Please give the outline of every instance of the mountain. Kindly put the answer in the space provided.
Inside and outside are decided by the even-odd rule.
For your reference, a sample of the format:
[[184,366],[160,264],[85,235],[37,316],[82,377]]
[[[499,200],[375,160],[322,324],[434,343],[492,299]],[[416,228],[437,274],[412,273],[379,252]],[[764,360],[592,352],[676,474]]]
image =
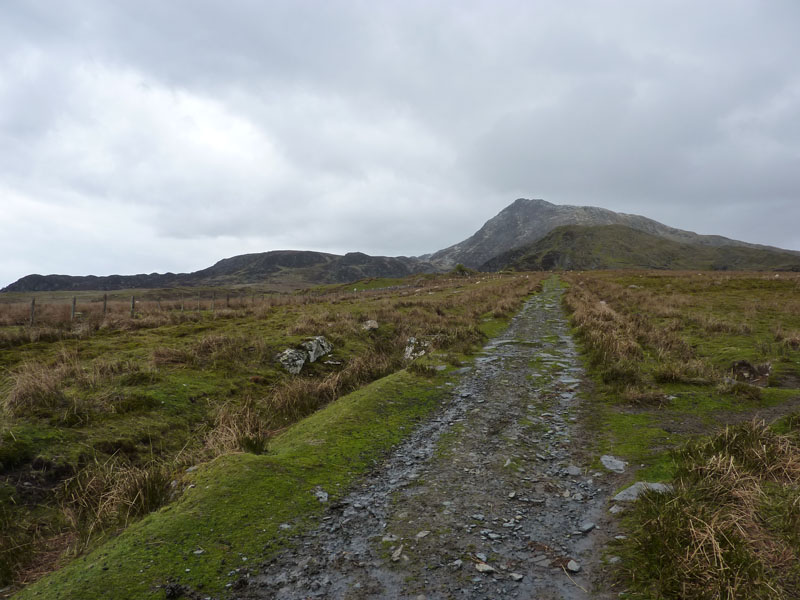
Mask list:
[[562,269],[579,270],[636,268],[640,269],[713,270],[789,270],[800,271],[800,254],[785,251],[740,245],[716,245],[680,242],[622,225],[603,225],[597,226],[569,225],[558,227],[536,242],[507,251],[489,260],[481,266],[481,270],[494,271],[506,269],[525,270],[545,270]]
[[670,227],[642,216],[614,212],[603,208],[582,206],[557,205],[538,199],[518,199],[484,224],[474,235],[459,243],[429,255],[421,257],[442,269],[448,269],[459,263],[472,268],[477,268],[496,256],[510,250],[536,242],[558,227],[566,225],[594,226],[599,225],[620,225],[680,243],[717,247],[727,245],[755,248],[779,249],[742,242],[715,235],[702,235]]
[[64,290],[113,290],[139,288],[260,284],[283,289],[294,289],[329,283],[344,283],[372,277],[404,277],[412,274],[446,271],[460,263],[468,267],[495,270],[506,268],[570,268],[581,269],[635,267],[648,268],[671,268],[790,269],[796,267],[800,253],[733,240],[720,236],[699,234],[670,227],[642,216],[620,213],[597,207],[557,205],[541,200],[518,199],[484,224],[474,235],[459,243],[429,255],[417,257],[394,257],[372,256],[358,252],[339,255],[318,252],[285,250],[241,255],[221,260],[212,266],[196,272],[105,276],[29,275],[4,288],[0,292],[38,292]]
[[234,256],[221,260],[212,266],[196,272],[179,274],[175,273],[101,276],[31,275],[23,277],[0,291],[5,292],[38,292],[64,290],[114,290],[140,288],[162,288],[184,286],[204,286],[258,284],[269,284],[297,288],[326,283],[344,283],[366,278],[381,277],[404,277],[412,274],[433,272],[437,269],[429,263],[415,258],[371,256],[357,252],[340,255],[309,251],[284,250]]

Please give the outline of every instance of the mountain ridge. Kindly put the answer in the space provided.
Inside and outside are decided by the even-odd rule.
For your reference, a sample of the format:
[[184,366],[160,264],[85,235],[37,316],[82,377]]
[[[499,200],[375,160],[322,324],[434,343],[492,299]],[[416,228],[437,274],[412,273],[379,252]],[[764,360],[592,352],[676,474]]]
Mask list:
[[[345,283],[369,277],[403,277],[418,273],[444,272],[460,264],[472,268],[505,268],[526,254],[533,255],[537,252],[532,246],[560,227],[571,226],[581,227],[620,226],[676,243],[698,248],[698,253],[706,255],[704,248],[742,248],[783,255],[779,257],[761,254],[762,263],[754,253],[736,258],[727,250],[721,264],[745,264],[754,269],[776,268],[775,264],[790,264],[786,256],[800,257],[800,252],[745,242],[716,235],[702,235],[668,226],[643,216],[612,211],[601,207],[558,205],[539,199],[519,198],[488,220],[473,235],[458,243],[433,253],[414,257],[371,256],[360,252],[351,252],[343,255],[303,250],[278,250],[238,255],[222,259],[211,266],[191,273],[177,273],[96,276],[46,275],[28,275],[5,287],[0,292],[26,292],[104,290],[111,291],[120,289],[262,284],[295,289],[329,283]],[[647,238],[646,245],[660,252],[665,249]],[[647,263],[645,257],[637,257],[638,263]],[[685,247],[678,254],[686,253]]]
[[430,263],[409,257],[395,257],[371,256],[357,251],[341,255],[312,251],[277,250],[261,253],[244,254],[222,259],[210,267],[189,273],[177,273],[97,276],[43,275],[36,274],[28,275],[5,287],[0,292],[40,292],[69,290],[78,291],[94,290],[109,291],[124,289],[262,284],[290,284],[297,288],[329,283],[344,283],[370,277],[401,277],[417,273],[427,273],[437,271]]

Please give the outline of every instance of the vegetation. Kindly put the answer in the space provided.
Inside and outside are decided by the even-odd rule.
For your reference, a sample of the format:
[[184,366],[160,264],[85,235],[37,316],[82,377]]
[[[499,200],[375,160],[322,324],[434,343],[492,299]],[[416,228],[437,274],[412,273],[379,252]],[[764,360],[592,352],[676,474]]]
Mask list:
[[554,229],[538,241],[511,250],[493,258],[483,265],[481,269],[495,271],[510,268],[521,270],[610,269],[758,270],[763,269],[800,270],[800,254],[769,248],[755,248],[733,245],[710,246],[697,243],[681,243],[656,234],[646,232],[622,225],[566,225]]
[[[334,500],[446,396],[445,383],[485,336],[498,334],[526,297],[540,286],[542,274],[478,275],[460,268],[454,274],[331,285],[295,294],[248,295],[228,301],[223,290],[203,298],[200,309],[162,291],[141,292],[133,319],[125,296],[113,298],[104,317],[97,294],[80,297],[76,319],[70,320],[70,295],[63,294],[41,308],[39,326],[27,327],[29,305],[21,302],[0,304],[0,579],[20,585],[40,580],[20,591],[20,598],[102,597],[104,589],[125,589],[131,598],[164,596],[159,587],[171,581],[214,595],[235,581],[250,555],[278,552],[285,538],[311,527],[324,508],[314,494],[322,489]],[[598,452],[615,454],[638,466],[637,479],[673,483],[671,494],[648,494],[623,518],[628,537],[612,551],[622,557],[617,570],[619,588],[630,598],[794,598],[800,594],[800,504],[800,279],[796,273],[627,271],[562,274],[568,289],[563,297],[595,386],[582,419]],[[276,353],[322,334],[334,344],[334,353],[291,376],[274,362]],[[410,336],[425,344],[426,356],[411,363],[403,357]]]
[[[634,598],[796,598],[800,593],[798,508],[800,449],[796,412],[800,398],[800,355],[797,340],[800,329],[800,277],[793,274],[608,272],[565,275],[571,286],[564,298],[597,388],[587,418],[603,452],[614,453],[643,466],[636,479],[670,481],[675,489],[671,494],[648,494],[625,520],[629,538],[615,549],[622,557],[618,583]],[[774,429],[763,424],[763,418],[780,419]]]
[[[204,298],[200,308],[164,291],[136,292],[141,298],[131,319],[129,302],[114,297],[103,316],[101,295],[84,293],[73,321],[68,293],[38,308],[37,327],[26,327],[29,305],[10,302],[0,305],[0,527],[0,582],[25,584],[78,556],[73,570],[94,562],[92,550],[99,547],[105,557],[122,551],[126,558],[114,571],[127,589],[142,578],[148,594],[202,544],[208,568],[190,577],[192,584],[218,590],[226,581],[222,565],[238,552],[254,552],[279,541],[282,523],[296,518],[298,525],[320,504],[309,491],[308,502],[295,502],[294,494],[312,485],[343,486],[391,446],[417,417],[436,406],[441,393],[428,379],[448,375],[428,368],[406,373],[404,351],[409,338],[416,337],[442,364],[455,365],[516,311],[523,299],[537,288],[540,278],[517,275],[451,279],[440,275],[354,286],[331,286],[298,294],[274,294],[228,300],[222,291]],[[314,335],[323,335],[335,345],[333,355],[304,366],[300,376],[288,375],[275,360],[276,354]],[[255,490],[272,505],[267,515],[258,513],[247,493],[235,504],[217,490]],[[60,575],[31,588],[25,593],[75,597]],[[246,514],[254,525],[224,544],[218,539],[225,523]],[[194,536],[199,503],[221,523],[203,538]],[[162,530],[172,536],[165,554],[144,552],[137,544],[153,550],[153,535]],[[390,387],[368,388],[381,395],[343,396],[380,379]],[[104,584],[83,574],[85,597],[95,597]],[[341,397],[334,411],[318,411]],[[377,329],[363,327],[367,320],[377,320]],[[390,423],[391,431],[372,430]],[[199,482],[214,482],[213,491]]]
[[631,539],[621,548],[626,558],[621,575],[638,597],[715,599],[719,598],[790,599],[800,595],[800,430],[796,416],[784,422],[789,431],[781,434],[759,422],[750,422],[727,428],[714,437],[693,442],[675,452],[676,470],[673,494],[648,493],[633,507]]

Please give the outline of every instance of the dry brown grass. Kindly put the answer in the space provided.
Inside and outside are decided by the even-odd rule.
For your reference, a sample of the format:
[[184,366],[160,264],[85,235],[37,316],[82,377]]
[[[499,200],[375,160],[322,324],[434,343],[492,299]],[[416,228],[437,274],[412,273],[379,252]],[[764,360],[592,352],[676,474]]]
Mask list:
[[[620,397],[624,400],[654,393],[650,388],[655,383],[673,382],[706,383],[719,381],[721,374],[696,356],[691,346],[680,336],[685,317],[683,311],[692,301],[681,293],[659,296],[638,287],[626,287],[601,278],[573,275],[569,277],[571,284],[564,299],[580,338],[584,344],[591,364],[605,383],[632,386],[637,392],[623,392]],[[652,373],[645,372],[640,365],[647,360],[659,364]],[[726,326],[729,331],[733,325],[715,322],[714,327]]]
[[164,505],[169,499],[173,478],[171,470],[163,464],[151,463],[144,466],[134,466],[114,456],[102,462],[97,460],[81,470],[78,474],[63,483],[58,495],[63,514],[70,527],[78,534],[76,552],[81,551],[93,536],[103,530],[124,527],[131,520],[142,516]]
[[634,517],[641,524],[625,547],[630,560],[623,574],[628,584],[639,590],[648,590],[654,597],[716,600],[746,598],[787,600],[797,598],[800,591],[800,506],[798,485],[800,481],[800,448],[796,431],[780,435],[760,421],[727,428],[714,438],[693,443],[675,455],[679,466],[672,494],[647,494],[636,504]]

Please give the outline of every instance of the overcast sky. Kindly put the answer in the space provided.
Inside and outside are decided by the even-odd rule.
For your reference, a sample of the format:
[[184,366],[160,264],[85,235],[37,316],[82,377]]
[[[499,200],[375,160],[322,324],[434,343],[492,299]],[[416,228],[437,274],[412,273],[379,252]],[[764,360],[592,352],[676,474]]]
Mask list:
[[679,228],[800,250],[800,2],[793,0],[584,1],[465,1],[75,0],[2,0],[0,16],[0,288],[29,273],[105,274],[197,270],[233,254],[285,249],[417,256],[461,241],[517,197],[542,198],[556,204],[593,205],[647,216]]

